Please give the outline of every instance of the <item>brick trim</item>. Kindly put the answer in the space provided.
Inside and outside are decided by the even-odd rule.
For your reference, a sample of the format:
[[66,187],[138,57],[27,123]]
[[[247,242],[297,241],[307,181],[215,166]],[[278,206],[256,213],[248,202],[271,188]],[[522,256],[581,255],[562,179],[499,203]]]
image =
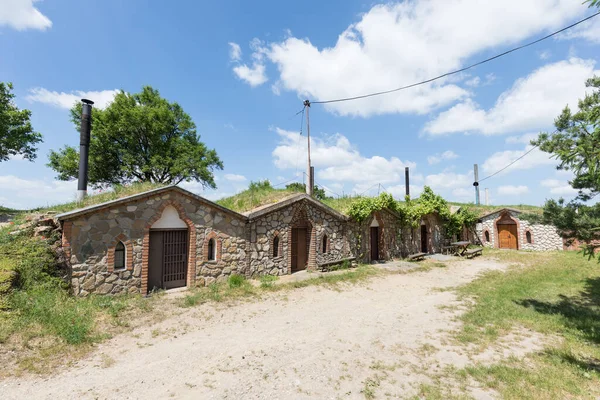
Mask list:
[[70,221],[66,221],[63,223],[62,234],[62,248],[66,257],[68,265],[71,266],[72,244],[71,246],[72,240],[72,229],[73,223]]
[[297,228],[307,228],[307,240],[308,252],[307,271],[315,270],[317,266],[316,257],[316,234],[315,223],[308,215],[305,202],[301,202],[294,212],[294,215],[288,229],[288,235],[287,239],[288,245],[288,274],[292,274],[292,229]]
[[183,206],[179,202],[169,199],[164,201],[158,209],[153,217],[147,221],[144,231],[142,246],[142,259],[141,290],[144,294],[148,292],[148,274],[149,262],[148,257],[149,253],[150,231],[151,227],[162,215],[166,207],[173,206],[177,211],[180,219],[184,221],[188,227],[188,264],[187,279],[186,286],[192,287],[196,280],[196,250],[197,246],[196,239],[197,235],[196,228],[193,222],[188,216]]
[[[330,245],[331,241],[330,236],[326,231],[324,232],[323,232],[318,242],[319,244],[319,252],[322,254],[326,254],[330,252]],[[325,240],[325,250],[323,253],[323,246]]]
[[[221,261],[222,253],[222,243],[223,237],[214,231],[210,231],[204,238],[202,257],[203,256],[202,262],[217,263]],[[215,260],[208,260],[208,244],[211,239],[214,239],[216,247],[215,250]]]
[[[109,244],[108,249],[107,261],[108,267],[108,272],[111,273],[117,271],[133,271],[133,242],[129,239],[122,233],[121,233]],[[125,246],[126,257],[125,260],[125,268],[123,269],[115,270],[114,264],[115,260],[115,253],[116,245],[121,241]]]

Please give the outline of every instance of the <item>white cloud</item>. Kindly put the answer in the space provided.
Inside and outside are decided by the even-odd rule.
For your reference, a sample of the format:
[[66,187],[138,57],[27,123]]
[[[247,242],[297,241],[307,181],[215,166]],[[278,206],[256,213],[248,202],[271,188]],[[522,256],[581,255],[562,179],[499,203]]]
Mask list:
[[541,60],[547,60],[551,57],[552,53],[548,50],[546,50],[539,52],[538,55]]
[[[532,146],[527,145],[524,150],[511,150],[496,152],[485,161],[482,166],[482,169],[485,174],[491,174],[496,172],[505,167],[510,163],[522,156],[528,151],[531,150]],[[534,168],[545,165],[557,166],[557,161],[551,158],[549,154],[542,151],[536,148],[529,153],[528,155],[516,162],[500,174],[504,174],[512,172],[516,170],[525,170]]]
[[[384,184],[403,181],[405,167],[415,168],[417,164],[407,161],[403,161],[395,157],[387,158],[379,156],[363,157],[345,136],[338,133],[324,138],[313,136],[311,140],[311,160],[317,171],[317,178],[334,182],[370,183],[372,185],[378,183]],[[293,132],[277,128],[275,130],[280,137],[280,142],[272,153],[275,165],[281,169],[304,169],[306,160],[307,148],[306,137]]]
[[6,25],[20,31],[30,29],[46,30],[52,26],[51,20],[40,12],[33,4],[39,0],[3,0],[0,6],[0,26]]
[[472,87],[478,87],[481,81],[481,78],[478,76],[475,77],[470,79],[466,81],[465,82],[466,85]]
[[506,186],[502,186],[498,187],[498,194],[502,195],[511,196],[515,196],[525,194],[529,192],[529,190],[527,186],[521,185],[517,186],[509,185],[504,185]]
[[256,62],[250,67],[245,64],[234,67],[233,70],[237,77],[247,83],[252,87],[259,86],[268,81],[266,74],[266,70],[265,65]]
[[102,109],[106,108],[113,100],[115,96],[120,90],[86,91],[74,91],[70,93],[62,92],[50,91],[44,88],[35,88],[29,90],[29,94],[25,98],[31,102],[38,102],[47,104],[64,109],[71,109],[75,103],[79,102],[83,98],[84,98],[94,101],[94,107]]
[[473,182],[472,173],[465,174],[461,174],[452,172],[441,172],[443,173],[429,175],[425,177],[425,185],[430,187],[434,190],[450,189],[454,189],[471,187]]
[[247,179],[245,176],[237,174],[225,174],[224,177],[227,180],[233,182],[243,182],[247,180]]
[[231,62],[232,61],[239,61],[241,60],[242,52],[241,48],[239,44],[233,42],[229,42],[230,50],[229,54]]
[[570,30],[565,32],[561,36],[560,34],[560,39],[584,39],[596,43],[600,43],[600,19],[597,17],[593,19],[585,22]]
[[547,179],[540,182],[540,185],[550,189],[550,193],[555,195],[570,196],[574,196],[578,194],[578,190],[573,188],[567,181],[556,179]]
[[[507,0],[500,2],[474,0],[432,1],[408,1],[376,5],[339,35],[334,47],[318,48],[307,39],[289,36],[284,41],[269,44],[267,56],[277,66],[282,89],[293,91],[303,97],[319,100],[354,96],[398,87],[433,77],[464,66],[466,61],[487,50],[505,48],[529,37],[563,25],[575,17],[585,13],[585,7],[571,0],[554,0],[552,6],[548,7],[548,0]],[[441,80],[434,83],[391,94],[355,101],[329,104],[326,108],[338,114],[365,116],[389,113],[425,113],[469,96],[469,92],[450,80]]]
[[450,150],[449,150],[447,151],[446,151],[441,154],[437,154],[430,156],[427,157],[427,162],[431,165],[437,164],[444,160],[450,160],[455,159],[459,157],[457,154]]
[[519,136],[515,136],[507,137],[505,141],[508,144],[526,144],[526,145],[530,144],[531,140],[537,139],[539,135],[538,133],[530,133]]
[[525,78],[517,80],[510,89],[501,94],[493,108],[484,111],[474,100],[469,99],[439,114],[437,118],[427,124],[425,130],[428,134],[435,135],[462,132],[475,132],[487,135],[502,134],[509,132],[539,129],[551,126],[553,121],[567,104],[577,108],[578,100],[586,93],[585,80],[596,74],[600,73],[600,70],[594,70],[595,61],[572,58],[568,60],[546,65],[535,71]]
[[29,209],[37,207],[54,205],[75,200],[77,189],[77,181],[72,181],[68,182],[53,180],[29,179],[22,178],[12,175],[0,176],[0,192],[5,199],[2,205],[8,207],[16,209]]

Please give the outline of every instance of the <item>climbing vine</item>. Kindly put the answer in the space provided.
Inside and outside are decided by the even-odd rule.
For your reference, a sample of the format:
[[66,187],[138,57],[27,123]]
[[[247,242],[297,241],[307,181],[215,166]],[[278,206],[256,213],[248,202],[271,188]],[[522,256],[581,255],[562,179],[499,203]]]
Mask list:
[[464,207],[456,213],[451,213],[448,203],[439,195],[435,194],[431,188],[426,186],[419,198],[412,200],[407,197],[405,202],[401,203],[394,200],[391,194],[383,193],[380,196],[371,198],[361,198],[352,204],[349,211],[349,216],[358,222],[366,220],[373,212],[380,211],[386,208],[399,214],[402,219],[403,224],[413,227],[417,227],[420,223],[422,217],[428,214],[437,213],[441,218],[444,224],[448,236],[453,236],[460,233],[464,226],[473,226],[479,217],[471,210]]

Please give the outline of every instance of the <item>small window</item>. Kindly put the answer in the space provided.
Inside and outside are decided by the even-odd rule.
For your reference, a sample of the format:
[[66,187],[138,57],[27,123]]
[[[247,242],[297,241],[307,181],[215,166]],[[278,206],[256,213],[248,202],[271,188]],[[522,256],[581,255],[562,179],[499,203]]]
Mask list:
[[208,243],[208,260],[211,261],[215,261],[216,259],[216,242],[214,238],[211,238]]
[[279,237],[280,236],[276,235],[273,240],[273,257],[278,257],[279,255]]
[[324,235],[322,239],[322,253],[327,253],[327,248],[328,240],[327,235]]
[[486,230],[484,234],[485,238],[486,243],[487,242],[490,242],[490,235],[489,231]]
[[114,269],[125,269],[125,252],[126,252],[124,244],[122,242],[118,242],[115,248],[114,253]]
[[526,234],[526,240],[528,244],[532,244],[532,235],[530,231],[527,231]]

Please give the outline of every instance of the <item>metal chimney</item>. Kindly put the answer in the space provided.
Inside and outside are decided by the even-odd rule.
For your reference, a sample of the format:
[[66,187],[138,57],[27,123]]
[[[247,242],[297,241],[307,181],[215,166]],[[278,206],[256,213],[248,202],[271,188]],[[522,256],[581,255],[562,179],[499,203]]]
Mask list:
[[82,99],[82,109],[80,135],[80,158],[79,165],[78,184],[77,201],[82,202],[87,194],[88,171],[89,149],[91,126],[91,118],[93,101],[86,99]]
[[410,196],[409,179],[409,167],[405,167],[405,180],[406,196]]

